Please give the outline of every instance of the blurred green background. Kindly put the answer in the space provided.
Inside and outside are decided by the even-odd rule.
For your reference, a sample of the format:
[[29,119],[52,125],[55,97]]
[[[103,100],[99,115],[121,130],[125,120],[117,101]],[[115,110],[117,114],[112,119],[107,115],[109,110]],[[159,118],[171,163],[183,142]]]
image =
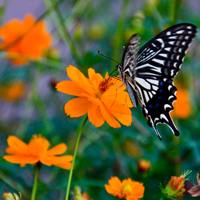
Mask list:
[[[10,101],[1,95],[0,102],[0,191],[7,189],[11,192],[21,191],[24,199],[29,199],[33,182],[33,166],[28,165],[22,168],[18,165],[9,163],[2,158],[7,147],[7,139],[9,135],[15,135],[24,141],[28,143],[34,134],[40,133],[48,139],[53,146],[64,141],[68,146],[67,154],[73,154],[77,135],[77,130],[84,118],[68,118],[64,112],[64,104],[73,97],[57,92],[54,87],[56,83],[67,79],[66,67],[70,64],[78,68],[87,76],[87,70],[91,67],[103,75],[107,72],[112,72],[116,67],[116,63],[97,54],[98,50],[121,63],[123,48],[132,34],[137,33],[141,36],[141,46],[157,34],[171,25],[183,22],[188,22],[200,27],[200,1],[183,0],[149,0],[143,1],[137,0],[109,0],[105,1],[89,0],[65,0],[57,1],[41,0],[37,9],[32,10],[33,14],[46,20],[48,24],[48,30],[52,33],[54,40],[53,53],[40,61],[18,68],[14,67],[9,61],[1,58],[0,82],[1,88],[13,81],[23,81],[25,86],[24,93],[18,99]],[[100,128],[96,128],[87,122],[80,142],[73,176],[71,190],[76,185],[81,186],[82,190],[87,192],[92,199],[116,199],[105,191],[104,186],[112,176],[117,176],[121,179],[130,178],[144,183],[145,188],[144,199],[153,200],[160,198],[159,184],[166,185],[171,176],[180,174],[186,170],[191,170],[190,180],[196,182],[196,173],[200,171],[200,103],[199,99],[200,95],[200,56],[199,33],[188,52],[179,74],[175,79],[189,91],[191,99],[191,115],[185,119],[174,119],[180,133],[180,137],[175,137],[166,125],[159,125],[158,128],[163,138],[162,142],[157,137],[154,130],[148,126],[140,108],[132,108],[133,121],[132,126],[128,127],[123,126],[119,129],[110,128],[106,123]],[[40,180],[36,199],[48,200],[55,199],[59,200],[64,199],[69,172],[57,167],[42,166],[40,173]],[[1,2],[0,19],[1,25],[8,20],[9,9],[13,7],[10,0]],[[142,173],[137,170],[137,162],[141,159],[148,159],[151,164],[151,169],[146,173]],[[27,11],[19,1],[17,9],[19,13],[22,6],[25,14],[32,11]],[[58,18],[58,9],[62,16],[62,24]],[[186,193],[184,199],[192,199]],[[13,184],[14,188],[10,186],[10,182]]]

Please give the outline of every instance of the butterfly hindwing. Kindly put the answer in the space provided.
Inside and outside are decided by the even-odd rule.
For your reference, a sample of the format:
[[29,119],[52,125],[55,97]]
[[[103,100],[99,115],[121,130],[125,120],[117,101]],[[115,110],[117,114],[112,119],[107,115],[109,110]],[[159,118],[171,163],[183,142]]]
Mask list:
[[171,78],[176,76],[180,69],[188,48],[195,36],[197,31],[196,26],[188,23],[183,23],[171,27],[162,32],[141,48],[137,54],[135,53],[139,42],[139,38],[137,35],[133,35],[125,49],[122,60],[122,66],[118,67],[121,78],[123,82],[126,86],[133,103],[137,103],[137,98],[141,106],[144,114],[148,119],[148,125],[153,126],[159,138],[162,139],[156,127],[160,123],[164,123],[168,125],[176,136],[178,136],[179,132],[171,118],[170,113],[173,109],[173,103],[176,99],[176,92],[177,90]]
[[173,103],[176,99],[175,95],[177,90],[172,80],[170,79],[165,78],[163,79],[158,80],[158,88],[155,92],[151,92],[154,93],[154,94],[145,105],[143,108],[143,112],[145,113],[148,118],[148,122],[147,122],[149,126],[153,126],[160,139],[161,137],[156,128],[156,125],[160,123],[164,123],[168,125],[171,129],[173,133],[177,136],[179,135],[179,132],[170,116],[170,111],[173,110]]

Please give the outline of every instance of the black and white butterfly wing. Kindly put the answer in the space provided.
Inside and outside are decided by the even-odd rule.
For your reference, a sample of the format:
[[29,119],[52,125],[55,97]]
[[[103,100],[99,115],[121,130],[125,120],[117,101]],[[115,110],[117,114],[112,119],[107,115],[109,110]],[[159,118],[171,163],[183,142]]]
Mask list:
[[[179,71],[185,56],[187,50],[190,44],[194,38],[196,34],[197,30],[196,26],[186,23],[173,26],[162,32],[150,41],[140,49],[136,56],[129,53],[129,49],[132,49],[132,41],[136,37],[135,35],[132,37],[125,50],[122,63],[122,78],[126,79],[123,82],[128,85],[132,86],[132,90],[128,90],[130,98],[136,95],[143,109],[144,115],[148,117],[148,125],[153,126],[159,138],[162,139],[156,127],[156,125],[160,123],[164,123],[168,125],[172,130],[174,134],[178,136],[179,132],[169,114],[172,109],[173,111],[173,103],[176,99],[175,94],[177,90],[171,78],[177,75]],[[127,54],[129,56],[127,59]]]

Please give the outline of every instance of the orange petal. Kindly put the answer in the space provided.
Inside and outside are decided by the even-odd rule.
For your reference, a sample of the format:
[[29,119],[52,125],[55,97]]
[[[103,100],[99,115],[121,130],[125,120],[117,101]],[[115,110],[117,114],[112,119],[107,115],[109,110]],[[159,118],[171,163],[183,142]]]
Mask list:
[[65,104],[65,113],[71,117],[73,118],[74,117],[79,117],[85,115],[88,111],[89,107],[91,103],[86,99],[88,98],[84,98],[80,97],[82,98],[76,98],[71,100]]
[[124,115],[119,114],[117,113],[113,113],[114,117],[121,123],[126,126],[130,126],[132,122],[132,116],[130,114]]
[[27,155],[28,153],[27,151],[28,145],[21,140],[19,139],[15,136],[9,136],[7,140],[9,147],[6,151],[8,153],[12,154],[16,154]]
[[103,101],[106,106],[107,104],[107,106],[109,110],[109,111],[113,113],[114,112],[116,113],[128,115],[128,114],[131,115],[132,113],[130,109],[126,106],[122,104],[123,103],[119,101],[115,101],[118,99],[108,98],[102,98],[102,103]]
[[71,163],[68,163],[64,164],[56,164],[54,165],[64,169],[69,170],[71,169]]
[[91,87],[89,80],[90,79],[88,79],[83,75],[81,71],[71,65],[70,64],[68,68],[67,66],[67,74],[69,78],[81,88],[89,93],[94,93],[94,91],[93,87]]
[[88,113],[88,117],[89,121],[93,124],[91,125],[95,125],[95,127],[99,127],[102,126],[105,120],[102,115],[100,110],[99,106],[92,104],[91,105],[89,108]]
[[39,158],[37,157],[35,157],[31,155],[24,156],[18,155],[6,155],[2,157],[9,162],[17,164],[25,163],[28,164],[34,164],[38,162],[39,160]]
[[40,135],[34,135],[30,142],[29,141],[28,147],[28,151],[32,154],[30,155],[34,155],[40,157],[40,155],[41,155],[47,152],[48,149],[50,145],[50,142],[45,138]]
[[121,186],[122,186],[121,182],[118,177],[111,177],[111,179],[107,182],[110,184],[106,185],[105,186],[106,190],[109,194],[113,195],[121,197],[120,196],[121,190]]
[[95,73],[95,70],[93,68],[89,68],[88,71],[88,75],[90,80]]
[[41,157],[40,160],[42,163],[48,166],[60,164],[66,164],[72,161],[73,160],[73,156],[69,155],[63,156],[46,156],[48,155]]
[[60,92],[71,95],[77,96],[81,96],[81,92],[82,93],[86,91],[81,88],[75,83],[71,81],[62,81],[56,85],[56,89]]
[[64,153],[67,149],[67,145],[64,143],[60,143],[62,144],[59,144],[47,151],[47,155],[59,155]]
[[120,128],[121,126],[117,121],[112,114],[113,113],[110,113],[106,106],[105,106],[102,102],[100,106],[100,110],[101,112],[103,117],[110,126],[114,128]]

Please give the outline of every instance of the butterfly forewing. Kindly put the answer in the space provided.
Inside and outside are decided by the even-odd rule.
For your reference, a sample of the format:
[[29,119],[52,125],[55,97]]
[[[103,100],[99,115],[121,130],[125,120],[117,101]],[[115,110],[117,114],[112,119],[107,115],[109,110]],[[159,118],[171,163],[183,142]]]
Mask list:
[[[175,95],[177,90],[171,78],[172,78],[178,74],[188,48],[195,36],[197,31],[196,26],[186,23],[173,26],[162,32],[141,48],[137,54],[135,54],[138,44],[139,36],[134,35],[130,40],[126,47],[125,51],[123,55],[122,66],[120,73],[122,79],[128,90],[131,99],[137,98],[142,107],[144,115],[148,118],[148,125],[153,126],[159,138],[162,139],[156,127],[157,124],[164,123],[168,125],[176,136],[178,136],[179,132],[169,114],[172,109],[173,111],[173,103],[176,99]],[[132,90],[128,88],[132,86]]]
[[[149,76],[154,75],[152,76],[171,78],[177,75],[178,71],[179,71],[188,48],[194,38],[196,34],[197,30],[196,26],[191,24],[183,23],[185,24],[180,24],[173,26],[166,30],[162,32],[150,41],[144,46],[140,50],[137,55],[137,67],[134,69],[137,70],[137,74],[143,76]],[[146,71],[149,74],[145,74]]]

